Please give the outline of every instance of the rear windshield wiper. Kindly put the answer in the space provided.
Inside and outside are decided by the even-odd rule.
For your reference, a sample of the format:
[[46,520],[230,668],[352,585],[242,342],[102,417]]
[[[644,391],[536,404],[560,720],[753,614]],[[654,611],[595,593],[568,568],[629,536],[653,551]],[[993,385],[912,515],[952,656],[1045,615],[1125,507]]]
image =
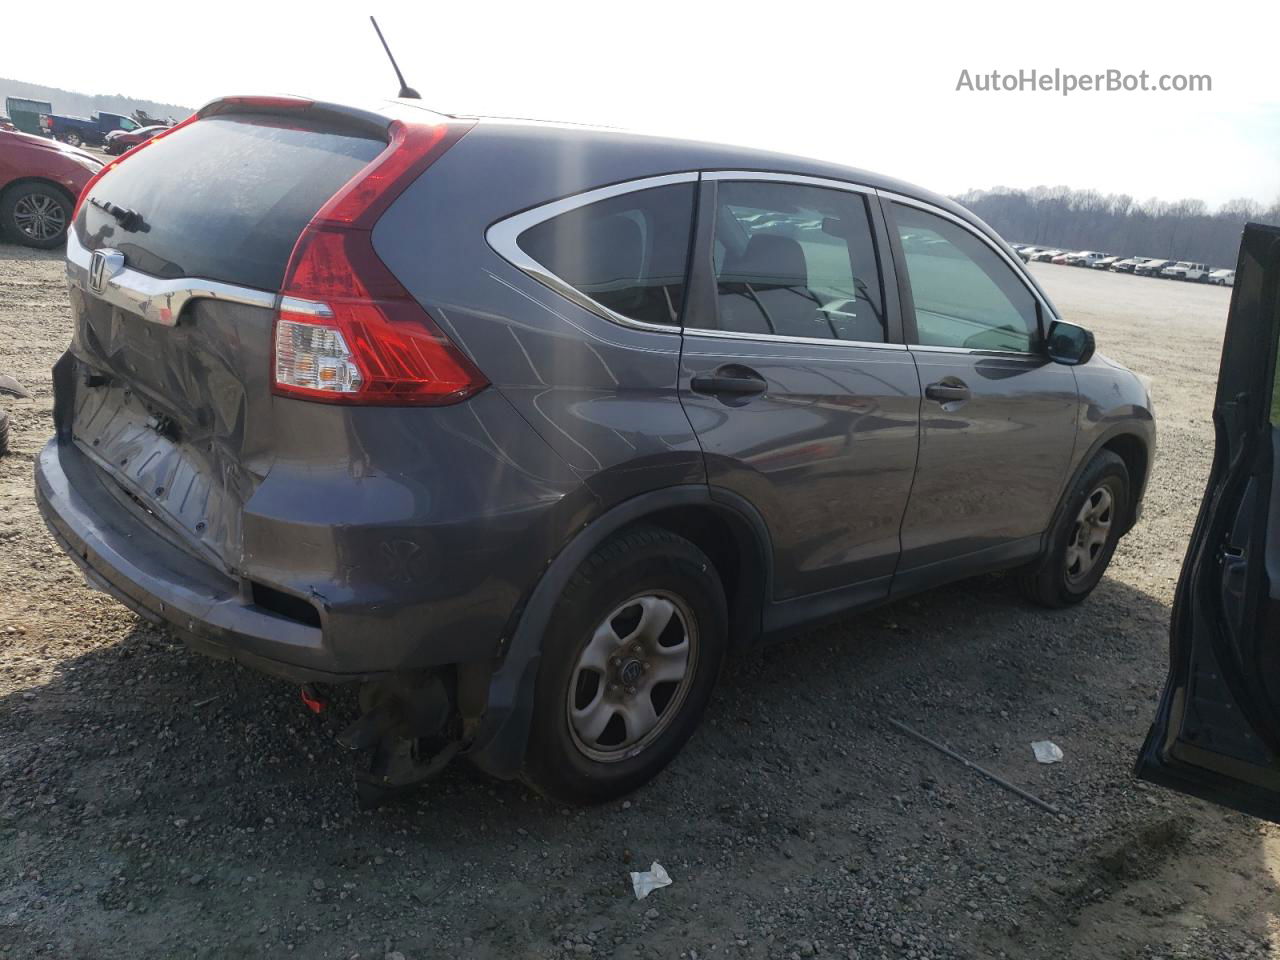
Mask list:
[[117,221],[124,230],[131,232],[147,232],[147,227],[143,218],[137,211],[116,205],[108,201],[100,201],[92,197],[87,201],[92,205],[102,210]]

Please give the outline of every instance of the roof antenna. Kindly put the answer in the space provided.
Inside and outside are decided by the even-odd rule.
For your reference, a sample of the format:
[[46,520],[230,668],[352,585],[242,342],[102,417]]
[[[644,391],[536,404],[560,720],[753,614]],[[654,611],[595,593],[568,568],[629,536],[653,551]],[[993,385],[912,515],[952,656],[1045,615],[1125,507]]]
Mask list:
[[400,83],[399,97],[407,99],[421,99],[420,93],[407,85],[401,72],[375,19],[371,14],[370,20],[384,48]]

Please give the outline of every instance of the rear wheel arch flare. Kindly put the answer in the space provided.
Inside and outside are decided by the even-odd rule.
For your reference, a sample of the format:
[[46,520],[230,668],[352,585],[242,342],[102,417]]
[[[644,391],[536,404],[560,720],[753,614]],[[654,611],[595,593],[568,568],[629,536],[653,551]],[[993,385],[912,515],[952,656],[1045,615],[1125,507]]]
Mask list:
[[770,547],[763,539],[763,530],[737,510],[712,501],[706,504],[665,508],[644,515],[628,526],[644,525],[661,527],[692,542],[712,561],[721,580],[729,613],[730,650],[748,646],[759,638],[764,605],[768,595]]
[[[728,531],[744,557],[753,551],[760,563],[738,567],[733,593],[726,597],[729,608],[730,650],[753,641],[760,635],[763,610],[771,589],[770,540],[764,521],[749,502],[727,491],[713,492],[703,483],[692,483],[651,491],[626,499],[590,521],[560,547],[530,594],[513,614],[504,653],[490,677],[487,700],[488,710],[469,755],[475,765],[497,777],[510,779],[519,772],[527,742],[535,681],[544,633],[556,603],[577,569],[598,547],[628,527],[641,524],[672,529],[689,539],[686,529],[691,518],[714,515],[728,525],[717,528],[707,519],[694,544],[701,547],[716,530]],[[708,557],[724,556],[723,544]]]

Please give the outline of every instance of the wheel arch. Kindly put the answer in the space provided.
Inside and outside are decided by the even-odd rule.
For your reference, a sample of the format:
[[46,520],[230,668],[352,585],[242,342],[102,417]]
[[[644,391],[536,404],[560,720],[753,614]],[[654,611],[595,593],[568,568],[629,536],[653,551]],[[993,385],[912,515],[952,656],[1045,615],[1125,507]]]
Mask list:
[[[1118,432],[1103,442],[1097,449],[1110,451],[1118,455],[1124,462],[1129,474],[1134,504],[1140,503],[1145,488],[1150,467],[1151,453],[1146,442],[1138,434],[1131,432]],[[1136,511],[1131,510],[1125,532],[1137,521]],[[1089,459],[1096,455],[1096,451],[1090,451]]]
[[617,505],[584,526],[551,561],[519,612],[503,657],[489,681],[487,707],[468,754],[473,764],[494,777],[509,779],[519,774],[525,753],[544,632],[563,589],[582,562],[599,546],[622,530],[641,525],[656,525],[691,540],[713,561],[725,587],[730,619],[730,642],[735,648],[748,645],[760,637],[762,616],[771,581],[768,557],[772,556],[765,522],[747,501],[727,491],[712,492],[705,484],[686,484],[641,494]]
[[[1154,452],[1154,429],[1149,422],[1133,421],[1117,424],[1094,439],[1084,455],[1079,458],[1061,491],[1058,504],[1042,537],[1042,552],[1057,526],[1069,495],[1092,460],[1103,450],[1113,452],[1124,461],[1132,485],[1131,496],[1133,505],[1140,504],[1145,489]],[[1131,509],[1122,535],[1130,530],[1139,517],[1138,511]]]
[[13,180],[0,187],[0,203],[4,202],[14,188],[27,184],[34,184],[53,188],[68,199],[73,207],[77,198],[63,185],[54,180],[37,176],[24,176]]

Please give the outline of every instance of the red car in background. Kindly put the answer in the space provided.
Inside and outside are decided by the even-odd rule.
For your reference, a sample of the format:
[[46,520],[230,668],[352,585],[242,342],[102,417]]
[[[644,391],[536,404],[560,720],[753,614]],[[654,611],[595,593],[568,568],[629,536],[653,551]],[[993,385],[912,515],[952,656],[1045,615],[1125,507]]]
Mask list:
[[18,132],[0,131],[0,231],[18,242],[33,247],[49,249],[62,245],[73,212],[76,198],[92,176],[102,168],[104,162],[83,151],[49,139]]
[[108,154],[116,155],[121,154],[168,128],[166,123],[138,128],[134,130],[115,130],[106,134],[103,149]]

